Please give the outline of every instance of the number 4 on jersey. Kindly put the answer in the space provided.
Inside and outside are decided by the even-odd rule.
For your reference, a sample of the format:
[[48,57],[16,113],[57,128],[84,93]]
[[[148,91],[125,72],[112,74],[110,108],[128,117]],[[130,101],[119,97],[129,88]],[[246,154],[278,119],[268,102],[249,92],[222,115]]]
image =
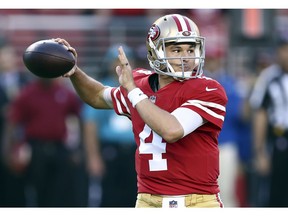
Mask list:
[[[142,154],[152,154],[152,160],[149,160],[149,170],[152,171],[160,171],[167,170],[167,159],[163,159],[162,156],[163,153],[166,153],[166,143],[162,142],[162,138],[158,134],[151,130],[151,128],[147,125],[146,124],[143,130],[139,135],[140,139],[139,153]],[[145,139],[149,137],[151,134],[152,131],[152,141],[151,143],[147,142],[145,144]]]

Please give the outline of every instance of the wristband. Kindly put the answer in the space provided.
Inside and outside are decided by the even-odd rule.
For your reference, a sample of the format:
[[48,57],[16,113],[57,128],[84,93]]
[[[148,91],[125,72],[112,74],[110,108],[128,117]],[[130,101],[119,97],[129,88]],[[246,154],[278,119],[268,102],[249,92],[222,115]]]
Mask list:
[[128,98],[132,104],[132,105],[135,109],[136,104],[145,99],[148,98],[147,95],[142,92],[141,89],[137,88],[134,88],[133,90],[128,93]]

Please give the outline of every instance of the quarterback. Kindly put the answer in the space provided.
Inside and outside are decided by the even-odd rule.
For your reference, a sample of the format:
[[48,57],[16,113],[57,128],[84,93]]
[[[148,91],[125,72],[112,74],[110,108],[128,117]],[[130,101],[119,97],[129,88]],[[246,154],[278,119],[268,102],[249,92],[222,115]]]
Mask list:
[[[220,197],[220,189],[218,184],[219,166],[218,136],[222,128],[226,111],[227,96],[222,86],[216,81],[203,75],[203,68],[205,57],[205,38],[200,35],[197,25],[188,17],[177,14],[170,14],[159,18],[152,25],[148,32],[146,40],[148,60],[152,70],[141,68],[132,69],[122,47],[118,48],[120,64],[115,69],[119,79],[120,87],[105,86],[96,80],[91,78],[77,66],[63,76],[69,77],[78,94],[82,100],[97,109],[114,109],[117,114],[126,116],[131,120],[137,149],[135,155],[135,164],[137,173],[138,189],[138,194],[135,206],[139,208],[148,207],[172,208],[203,207],[223,207]],[[77,51],[64,39],[58,38],[54,40],[67,45],[77,58]]]

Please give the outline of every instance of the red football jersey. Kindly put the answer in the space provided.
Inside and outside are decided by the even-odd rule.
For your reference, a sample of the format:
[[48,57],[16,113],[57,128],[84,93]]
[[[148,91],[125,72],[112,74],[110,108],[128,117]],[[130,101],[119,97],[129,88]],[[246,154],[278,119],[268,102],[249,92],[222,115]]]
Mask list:
[[138,182],[138,192],[165,195],[181,195],[194,193],[201,194],[214,194],[219,192],[218,180],[219,170],[219,165],[218,136],[223,124],[226,111],[225,107],[227,102],[227,97],[224,88],[216,81],[210,78],[204,76],[200,78],[191,79],[181,82],[176,80],[156,92],[151,89],[148,79],[152,72],[148,70],[138,68],[132,71],[136,85],[148,96],[149,100],[170,113],[179,107],[183,107],[188,108],[198,113],[208,122],[186,136],[174,143],[168,143],[147,125],[143,121],[135,108],[133,108],[127,96],[127,92],[123,87],[113,88],[111,95],[113,100],[114,108],[117,114],[126,116],[131,119],[133,126],[133,130],[137,147],[135,159]]

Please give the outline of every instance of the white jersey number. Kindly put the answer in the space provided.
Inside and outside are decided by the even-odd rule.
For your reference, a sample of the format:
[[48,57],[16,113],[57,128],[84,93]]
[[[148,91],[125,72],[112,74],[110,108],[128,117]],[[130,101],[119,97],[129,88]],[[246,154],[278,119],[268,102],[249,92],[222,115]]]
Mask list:
[[[140,154],[152,154],[152,160],[149,160],[149,170],[152,171],[158,171],[167,170],[167,159],[163,159],[162,156],[163,153],[166,153],[166,143],[162,142],[162,137],[161,137],[153,131],[151,129],[148,125],[145,124],[145,126],[143,130],[139,135],[140,139],[140,143],[139,150]],[[150,143],[145,143],[145,139],[149,137],[151,133],[152,131],[152,142]]]

